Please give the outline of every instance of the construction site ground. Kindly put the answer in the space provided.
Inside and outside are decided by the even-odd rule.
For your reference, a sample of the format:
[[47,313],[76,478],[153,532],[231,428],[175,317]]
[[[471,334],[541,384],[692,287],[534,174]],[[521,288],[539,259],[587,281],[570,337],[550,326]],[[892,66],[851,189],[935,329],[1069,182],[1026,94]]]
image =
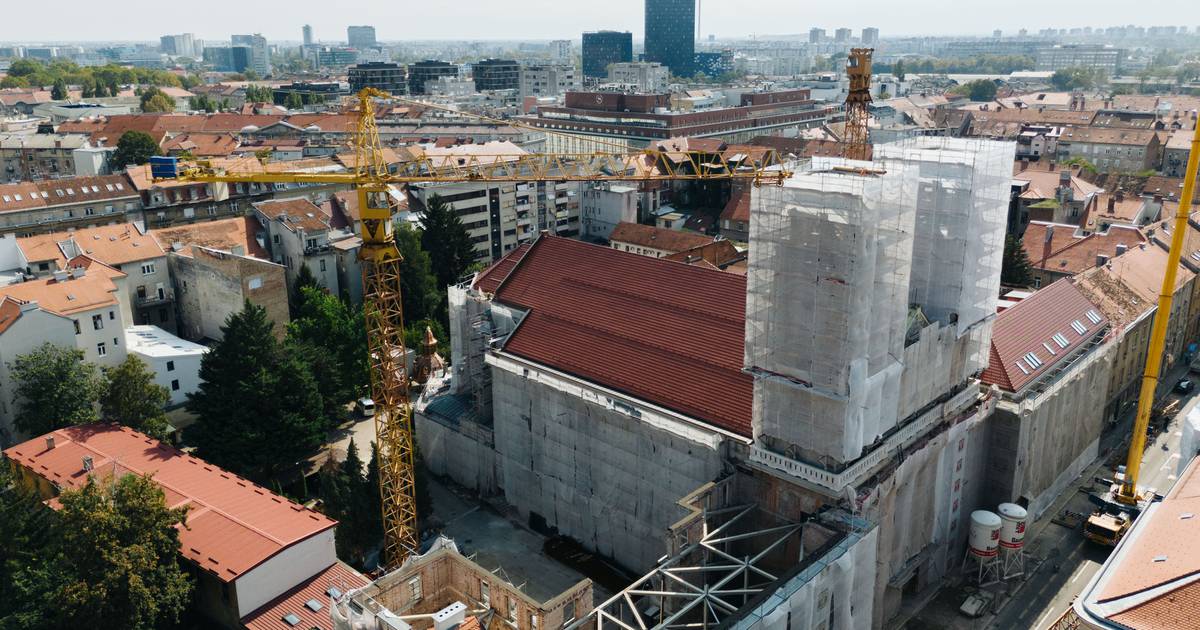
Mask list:
[[463,555],[521,588],[524,592],[538,601],[547,601],[573,586],[586,577],[593,578],[593,602],[601,602],[613,594],[602,586],[603,576],[588,576],[547,554],[544,547],[547,539],[502,512],[505,506],[482,501],[450,483],[431,477],[430,486],[434,507],[432,524],[441,529],[441,533],[453,539]]
[[[1132,410],[1101,437],[1100,457],[1064,491],[1042,517],[1028,525],[1026,539],[1027,564],[1025,576],[984,587],[996,597],[989,613],[975,620],[960,613],[959,608],[977,588],[958,577],[941,589],[916,615],[893,626],[915,629],[946,629],[1043,630],[1050,627],[1066,610],[1102,565],[1111,549],[1088,541],[1082,534],[1082,524],[1075,515],[1085,518],[1094,508],[1087,495],[1099,487],[1093,482],[1097,476],[1110,477],[1116,465],[1123,465],[1134,417]],[[1150,440],[1143,460],[1140,487],[1165,492],[1175,480],[1182,418],[1199,402],[1194,393],[1182,398],[1179,412],[1164,430]],[[1188,371],[1185,365],[1170,371],[1160,390],[1163,396],[1177,396],[1169,390]]]

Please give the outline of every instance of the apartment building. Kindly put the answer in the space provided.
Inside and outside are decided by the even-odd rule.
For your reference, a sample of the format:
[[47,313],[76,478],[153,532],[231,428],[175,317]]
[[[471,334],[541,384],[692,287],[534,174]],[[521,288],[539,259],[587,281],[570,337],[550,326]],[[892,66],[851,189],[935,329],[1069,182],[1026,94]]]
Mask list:
[[571,65],[544,64],[523,66],[520,71],[520,94],[521,98],[532,97],[557,97],[569,91],[581,89],[581,73]]
[[1133,173],[1150,170],[1157,170],[1161,163],[1161,152],[1162,146],[1159,134],[1152,130],[1120,128],[1108,128],[1091,126],[1083,127],[1074,126],[1064,128],[1058,140],[1058,161],[1074,158],[1085,159],[1103,173],[1115,171]]
[[[346,229],[336,229],[331,226],[331,215],[323,208],[304,198],[290,198],[254,203],[254,214],[264,228],[264,241],[273,261],[285,267],[289,286],[293,284],[302,266],[307,266],[320,285],[336,295],[350,288],[342,284],[352,278],[338,271],[344,263],[338,254],[356,255],[361,241]],[[361,279],[353,278],[354,283],[361,283]],[[342,243],[341,249],[334,246]]]
[[0,138],[0,182],[13,182],[71,177],[77,174],[76,159],[80,152],[92,147],[86,136],[74,134],[2,134]]
[[36,277],[47,277],[68,268],[68,262],[78,256],[86,256],[127,274],[126,291],[120,298],[127,305],[132,316],[130,324],[151,324],[169,331],[176,330],[173,286],[166,258],[167,254],[156,239],[137,224],[129,222],[81,229],[68,232],[57,232],[19,238],[17,244],[24,256],[29,272]]
[[1121,69],[1125,54],[1124,50],[1101,44],[1062,44],[1039,48],[1036,54],[1036,71],[1055,71],[1072,67],[1086,67],[1105,71],[1110,76],[1116,75]]
[[11,233],[23,236],[84,227],[120,223],[141,218],[142,199],[137,190],[125,175],[106,175],[90,177],[73,177],[65,179],[35,181],[0,185],[0,233]]
[[146,325],[133,325],[124,330],[127,352],[140,358],[154,375],[154,382],[169,392],[168,406],[184,405],[189,394],[198,390],[202,381],[199,375],[201,362],[208,349],[204,346],[184,340],[156,326]]
[[608,79],[610,83],[618,84],[636,92],[651,93],[665,92],[669,88],[670,70],[661,63],[653,62],[630,62],[628,63],[616,63],[609,66],[608,73]]
[[637,187],[611,182],[601,182],[585,188],[581,193],[581,237],[586,240],[601,242],[607,241],[615,228],[622,222],[637,223],[641,217],[639,193]]
[[[419,183],[408,186],[416,211],[424,207],[432,196],[437,195],[460,217],[475,245],[476,259],[485,263],[494,262],[523,243],[528,242],[541,231],[569,237],[579,236],[580,226],[579,199],[579,184],[575,182],[524,182]],[[437,164],[439,160],[478,159],[514,159],[525,152],[510,142],[490,142],[483,144],[428,149],[425,155]]]

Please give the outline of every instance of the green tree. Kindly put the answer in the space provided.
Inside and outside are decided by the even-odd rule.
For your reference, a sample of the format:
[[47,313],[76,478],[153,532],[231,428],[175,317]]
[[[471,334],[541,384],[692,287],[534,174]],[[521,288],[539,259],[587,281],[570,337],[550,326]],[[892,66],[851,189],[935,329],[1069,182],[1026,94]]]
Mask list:
[[378,501],[372,501],[369,482],[364,472],[363,462],[352,438],[349,444],[345,460],[339,465],[330,460],[323,467],[319,479],[321,495],[326,514],[339,521],[335,542],[339,558],[361,568],[365,554],[382,538],[381,531],[378,537],[374,536],[375,529],[372,524],[372,515],[381,513]]
[[0,473],[6,491],[0,494],[0,531],[6,544],[0,546],[0,628],[13,629],[91,628],[148,630],[175,625],[182,611],[190,604],[193,585],[179,563],[179,526],[185,522],[186,508],[168,510],[162,490],[148,477],[132,475],[102,482],[90,477],[81,489],[64,491],[59,497],[62,508],[56,511],[43,506],[39,497],[18,486],[8,488],[8,474]]
[[81,86],[81,98],[86,99],[95,97],[95,87],[92,81],[88,80],[83,82]]
[[180,613],[190,604],[193,583],[179,564],[179,526],[186,522],[186,508],[171,509],[166,506],[163,490],[148,476],[126,475],[112,484],[101,485],[91,478],[81,489],[64,491],[59,498],[62,505],[56,536],[59,540],[49,562],[63,580],[45,600],[48,617],[56,627],[79,627],[148,630],[178,621]]
[[175,107],[175,103],[173,99],[156,87],[150,87],[142,92],[140,96],[140,104],[143,112],[152,113],[169,113],[174,111]]
[[296,110],[303,109],[304,105],[304,101],[302,95],[296,92],[290,92],[287,96],[285,106],[290,110]]
[[269,87],[264,86],[250,85],[245,88],[245,101],[249,103],[262,102],[270,103],[274,101],[272,91]]
[[51,93],[51,98],[57,101],[66,100],[68,97],[68,93],[67,86],[64,80],[60,78],[54,81]]
[[307,264],[302,263],[297,273],[297,277],[292,283],[289,303],[291,307],[290,311],[292,319],[296,317],[298,313],[303,307],[303,302],[306,297],[304,288],[321,289],[321,285]]
[[438,290],[442,291],[449,285],[458,283],[461,277],[475,261],[475,253],[473,244],[460,218],[440,196],[434,194],[427,199],[424,209],[419,215],[422,248],[429,254],[433,271],[438,283]]
[[1094,89],[1107,81],[1102,71],[1089,67],[1077,66],[1062,69],[1055,72],[1050,79],[1052,85],[1059,90]]
[[997,86],[992,80],[980,79],[965,84],[966,92],[971,101],[981,102],[994,100],[997,92]]
[[201,457],[219,466],[261,482],[271,480],[319,447],[325,436],[322,399],[313,375],[294,353],[286,352],[272,334],[273,324],[267,317],[266,310],[247,301],[242,311],[231,315],[222,327],[222,340],[214,345],[202,360],[200,374],[202,382],[198,390],[189,396],[188,409],[199,417],[188,431]]
[[83,361],[83,351],[46,342],[28,354],[18,355],[9,366],[15,386],[14,404],[17,410],[14,419],[14,426],[25,434],[40,435],[65,426],[94,422],[97,418],[94,405],[100,389],[100,379],[95,365]]
[[897,79],[902,82],[905,80],[906,74],[905,68],[903,60],[897,60],[893,66],[891,72]]
[[416,230],[407,222],[398,222],[394,230],[394,238],[403,260],[401,268],[401,290],[403,314],[406,320],[412,321],[435,318],[440,318],[441,302],[446,299],[444,290],[439,291],[437,278],[433,273],[430,255],[423,249],[421,233]]
[[117,147],[109,161],[113,169],[123,169],[132,165],[139,165],[147,163],[150,157],[161,154],[161,150],[154,138],[145,132],[139,131],[126,131],[119,139]]
[[170,427],[164,409],[170,397],[168,389],[154,382],[154,373],[150,371],[144,361],[130,353],[122,363],[114,367],[104,369],[104,386],[100,397],[101,417],[106,421],[128,426],[158,439],[166,439]]
[[1008,286],[1027,287],[1033,285],[1033,275],[1031,263],[1020,239],[1010,235],[1006,237],[1002,263],[1002,283]]
[[1073,166],[1078,167],[1083,171],[1087,172],[1093,175],[1098,174],[1098,170],[1094,164],[1081,156],[1075,156],[1061,162],[1061,164],[1065,166]]
[[307,286],[300,289],[300,307],[288,326],[287,347],[307,365],[315,377],[323,402],[324,415],[330,426],[339,424],[345,417],[345,405],[362,395],[368,385],[367,346],[365,327],[361,310],[352,309],[343,301],[318,288]]

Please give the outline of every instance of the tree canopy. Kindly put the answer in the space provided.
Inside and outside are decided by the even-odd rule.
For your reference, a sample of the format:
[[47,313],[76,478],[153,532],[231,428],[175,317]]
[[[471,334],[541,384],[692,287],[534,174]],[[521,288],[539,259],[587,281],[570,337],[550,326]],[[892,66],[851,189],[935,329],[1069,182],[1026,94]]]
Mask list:
[[139,165],[147,163],[150,157],[160,154],[161,150],[156,141],[149,134],[139,131],[126,131],[119,139],[117,147],[109,161],[112,168],[120,170],[132,165]]
[[403,314],[406,321],[440,318],[441,303],[445,298],[445,290],[439,290],[438,279],[433,273],[430,255],[422,247],[422,235],[407,222],[399,222],[394,231],[394,239],[404,262],[401,267],[401,290]]
[[966,94],[971,101],[982,102],[991,101],[995,99],[997,91],[997,86],[993,81],[985,79],[980,79],[961,85],[959,90],[955,90],[959,93]]
[[250,85],[245,88],[245,101],[249,103],[254,102],[260,102],[273,103],[273,94],[271,88],[264,86]]
[[428,198],[423,209],[419,215],[419,224],[422,230],[421,239],[422,249],[428,253],[437,282],[439,291],[452,284],[456,284],[475,261],[475,253],[473,244],[460,218],[440,196],[434,194]]
[[325,435],[324,404],[315,379],[305,364],[276,340],[272,332],[273,324],[267,317],[266,310],[247,301],[242,311],[231,315],[222,327],[222,340],[214,345],[202,360],[200,374],[202,382],[198,390],[189,396],[188,409],[199,417],[188,433],[199,455],[214,464],[261,482],[269,481],[320,447]]
[[177,76],[165,70],[132,67],[113,64],[98,66],[81,67],[65,58],[58,58],[48,62],[25,58],[13,60],[4,80],[0,82],[0,87],[41,87],[50,86],[61,80],[66,85],[83,85],[87,83],[105,86],[107,95],[115,97],[116,91],[108,93],[109,86],[132,85],[181,86],[181,81]]
[[1033,285],[1032,267],[1028,256],[1023,247],[1021,240],[1010,235],[1006,237],[1002,263],[1002,275],[1001,282],[1008,286],[1027,287]]
[[16,411],[13,424],[18,430],[31,435],[40,435],[65,426],[94,422],[98,419],[93,404],[102,385],[95,365],[83,361],[83,351],[46,342],[29,353],[17,356],[9,366],[15,386],[14,404]]
[[157,87],[150,87],[142,92],[140,99],[140,105],[143,112],[152,113],[168,113],[173,112],[175,108],[175,104],[174,100]]
[[338,298],[318,288],[307,286],[299,289],[300,298],[297,312],[288,326],[287,342],[289,351],[299,356],[312,372],[322,397],[325,416],[329,425],[337,425],[344,417],[344,406],[364,394],[369,382],[367,360],[368,353],[365,326],[361,309],[354,309]]
[[170,398],[170,394],[166,387],[154,383],[154,375],[143,360],[132,353],[120,365],[103,369],[104,383],[100,397],[101,416],[104,420],[130,427],[158,439],[166,439],[169,426],[164,409]]
[[[23,495],[6,496],[0,519],[0,531],[13,534],[25,547],[4,552],[5,592],[12,595],[0,603],[0,626],[7,628],[78,628],[151,630],[178,622],[181,613],[191,602],[193,583],[179,563],[179,531],[176,526],[185,522],[187,508],[169,509],[159,486],[149,476],[126,475],[115,481],[90,479],[79,490],[66,490],[58,497],[62,507],[57,512],[48,510]],[[6,547],[15,540],[6,538]]]
[[1066,91],[1078,89],[1094,89],[1106,83],[1107,78],[1103,70],[1084,66],[1077,66],[1058,70],[1052,75],[1050,80],[1052,85],[1059,90]]

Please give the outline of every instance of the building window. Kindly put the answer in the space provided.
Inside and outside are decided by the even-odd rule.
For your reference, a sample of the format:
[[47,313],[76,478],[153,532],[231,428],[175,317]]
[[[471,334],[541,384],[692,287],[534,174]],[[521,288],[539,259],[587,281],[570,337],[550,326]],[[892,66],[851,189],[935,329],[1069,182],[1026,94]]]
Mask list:
[[319,268],[321,272],[325,272],[326,270],[326,260],[322,259],[319,262]]
[[85,209],[85,215],[87,216],[91,216],[95,214],[94,208],[90,207],[89,207]]
[[534,613],[530,613],[529,618],[529,625],[531,630],[538,630],[538,616]]
[[508,620],[511,624],[515,625],[517,621],[517,600],[510,595],[508,598]]
[[109,314],[109,320],[115,320],[115,311],[110,310],[108,314]]
[[562,625],[566,626],[575,619],[575,604],[574,600],[570,600],[563,606],[563,618]]
[[410,589],[411,600],[415,602],[422,600],[422,584],[421,577],[417,576],[408,581],[408,585]]
[[274,245],[275,244],[279,244],[280,242],[280,237],[277,233],[272,237]]
[[155,263],[146,263],[142,265],[142,271],[143,275],[147,275],[155,273]]
[[39,271],[43,271],[44,272],[49,270],[49,263],[39,263],[38,267]]
[[104,327],[102,315],[97,314],[92,317],[93,325],[95,330],[100,330]]
[[107,352],[106,345],[103,341],[97,344],[97,354],[102,357],[106,356]]
[[74,331],[76,335],[80,335],[81,333],[81,328],[80,324],[78,320],[73,320],[74,327]]
[[167,361],[166,366],[166,370],[169,371],[174,371],[175,365],[174,366],[174,361]]
[[179,386],[179,381],[177,380],[172,380],[171,383],[171,390],[174,391],[178,391],[180,387]]
[[488,582],[484,580],[480,580],[480,602],[483,607],[486,608],[490,607],[490,588]]
[[114,347],[118,347],[119,345],[119,343],[118,338],[113,338],[113,343]]

